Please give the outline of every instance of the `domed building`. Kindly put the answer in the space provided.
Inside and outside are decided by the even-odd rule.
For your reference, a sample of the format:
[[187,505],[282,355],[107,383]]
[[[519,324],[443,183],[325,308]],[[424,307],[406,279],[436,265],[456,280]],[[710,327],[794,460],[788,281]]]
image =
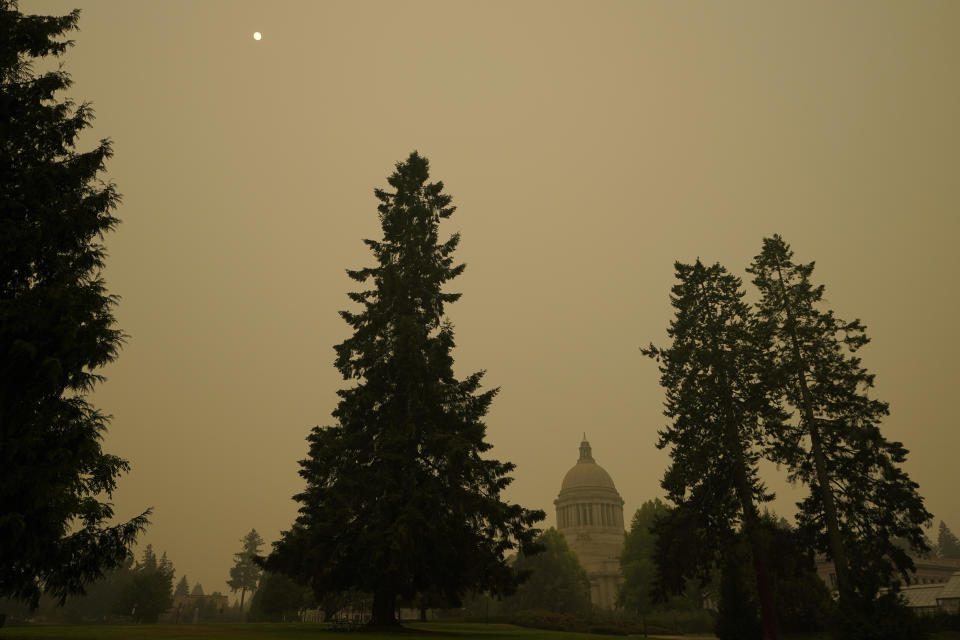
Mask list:
[[614,608],[618,588],[622,581],[619,562],[625,535],[623,516],[623,501],[610,476],[593,458],[590,444],[585,435],[580,447],[579,461],[565,475],[558,498],[554,502],[556,507],[557,527],[564,535],[569,546],[576,554],[590,580],[592,602],[601,608],[610,609]]

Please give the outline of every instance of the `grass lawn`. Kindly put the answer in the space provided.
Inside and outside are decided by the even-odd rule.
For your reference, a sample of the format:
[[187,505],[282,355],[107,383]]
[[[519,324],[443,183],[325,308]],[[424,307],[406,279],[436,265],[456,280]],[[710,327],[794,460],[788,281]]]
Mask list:
[[[296,640],[308,638],[319,638],[325,640],[500,640],[515,638],[522,640],[615,640],[617,636],[537,630],[503,624],[433,622],[404,624],[406,630],[401,633],[385,633],[332,631],[324,624],[279,624],[263,623],[231,624],[104,626],[94,625],[44,625],[1,628],[0,640],[135,640],[169,638],[188,640],[228,639],[251,640]],[[960,640],[960,632],[943,632],[931,635],[931,640]],[[812,635],[789,636],[790,640],[828,640],[827,635]],[[690,640],[705,636],[686,636]]]
[[510,638],[525,640],[613,640],[616,636],[537,630],[502,624],[458,623],[405,623],[407,631],[402,633],[333,632],[322,624],[282,624],[260,623],[234,624],[104,626],[94,625],[44,625],[1,628],[0,640],[131,640],[173,638],[185,640],[229,639],[250,640],[295,640],[320,637],[324,640],[439,640],[446,638],[453,640],[504,640]]

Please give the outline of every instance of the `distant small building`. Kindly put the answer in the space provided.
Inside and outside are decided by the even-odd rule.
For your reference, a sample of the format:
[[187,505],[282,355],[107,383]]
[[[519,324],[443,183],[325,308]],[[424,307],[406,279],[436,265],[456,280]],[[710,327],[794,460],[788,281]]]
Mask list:
[[619,560],[625,537],[623,514],[623,501],[607,471],[597,464],[592,456],[592,449],[584,434],[578,462],[564,476],[558,498],[553,502],[556,508],[557,528],[565,537],[568,545],[577,556],[590,581],[591,601],[600,608],[611,609],[615,607],[617,592],[623,581]]

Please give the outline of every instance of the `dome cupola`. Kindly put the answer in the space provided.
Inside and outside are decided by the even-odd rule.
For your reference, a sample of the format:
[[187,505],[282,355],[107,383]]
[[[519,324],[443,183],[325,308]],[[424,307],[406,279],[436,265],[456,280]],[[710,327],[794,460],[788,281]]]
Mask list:
[[595,462],[592,457],[592,450],[589,443],[586,439],[586,436],[584,432],[584,437],[580,445],[580,457],[578,462],[588,462],[593,463]]

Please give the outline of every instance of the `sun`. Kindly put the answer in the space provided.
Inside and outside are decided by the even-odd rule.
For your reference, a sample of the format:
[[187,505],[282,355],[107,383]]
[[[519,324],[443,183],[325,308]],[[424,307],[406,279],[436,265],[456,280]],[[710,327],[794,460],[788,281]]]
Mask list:
[[261,32],[258,31],[253,33],[253,38],[258,41],[261,40],[262,36]]

